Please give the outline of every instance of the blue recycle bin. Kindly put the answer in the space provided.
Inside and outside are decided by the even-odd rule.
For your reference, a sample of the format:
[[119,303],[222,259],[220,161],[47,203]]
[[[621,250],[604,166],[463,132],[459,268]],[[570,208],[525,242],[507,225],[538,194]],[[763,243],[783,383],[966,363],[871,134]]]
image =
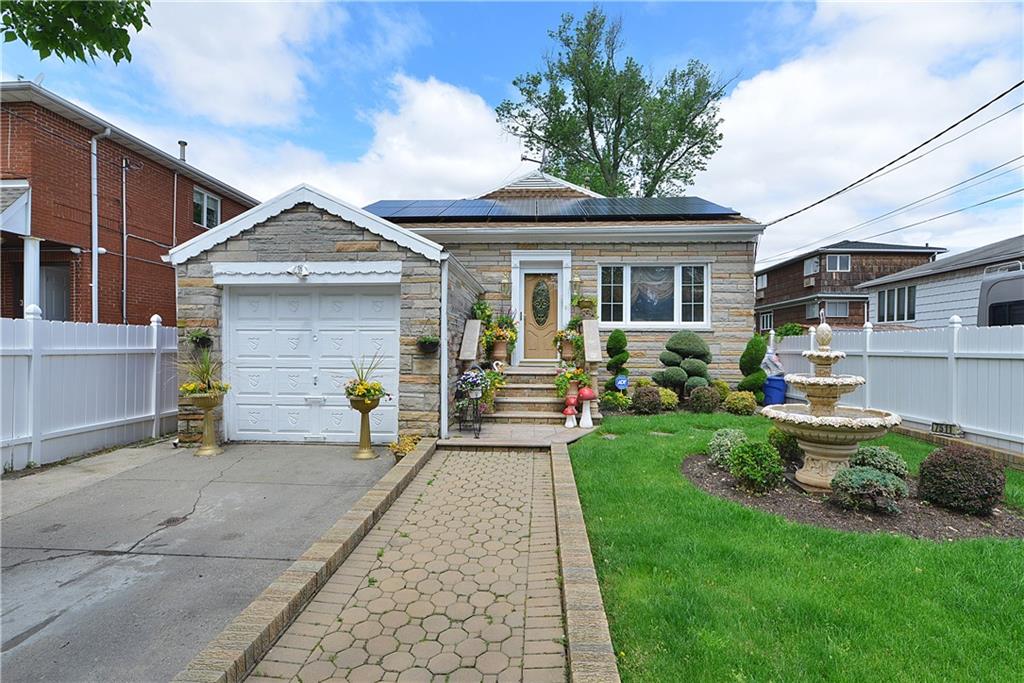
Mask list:
[[776,405],[785,403],[787,385],[783,376],[771,376],[766,379],[763,387],[764,399],[764,405]]

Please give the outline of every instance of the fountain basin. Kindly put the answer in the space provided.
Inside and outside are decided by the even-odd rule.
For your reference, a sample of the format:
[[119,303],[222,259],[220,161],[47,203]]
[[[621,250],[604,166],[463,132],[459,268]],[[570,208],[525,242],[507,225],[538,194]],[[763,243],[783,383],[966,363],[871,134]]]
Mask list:
[[848,466],[850,458],[855,454],[859,442],[882,437],[889,429],[901,423],[900,416],[887,411],[840,406],[834,406],[830,415],[814,415],[811,406],[802,404],[787,404],[764,407],[761,414],[772,420],[780,430],[795,437],[805,454],[803,466],[796,472],[796,480],[808,490],[831,491],[831,480],[838,471]]

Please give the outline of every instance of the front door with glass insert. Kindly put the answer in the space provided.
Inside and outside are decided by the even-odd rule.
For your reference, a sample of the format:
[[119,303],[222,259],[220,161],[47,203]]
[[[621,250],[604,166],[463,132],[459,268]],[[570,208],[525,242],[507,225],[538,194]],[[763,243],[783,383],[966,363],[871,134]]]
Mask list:
[[523,342],[524,358],[549,360],[557,357],[553,344],[554,336],[558,326],[558,274],[553,273],[529,273],[524,275],[524,307],[523,318],[524,338]]

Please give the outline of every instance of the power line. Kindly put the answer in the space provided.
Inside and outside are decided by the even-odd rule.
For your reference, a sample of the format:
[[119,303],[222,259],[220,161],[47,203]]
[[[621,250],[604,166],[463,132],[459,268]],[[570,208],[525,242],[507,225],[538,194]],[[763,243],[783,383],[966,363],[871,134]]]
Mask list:
[[810,247],[835,238],[884,219],[940,200],[993,180],[1016,170],[1023,169],[1024,165],[1019,165],[975,183],[954,190],[953,189],[989,174],[1011,163],[1024,159],[1024,155],[1020,155],[994,167],[914,201],[886,212],[880,215],[839,231],[830,234],[804,245],[778,253],[766,259],[761,260],[761,263],[768,263],[780,260],[794,253],[806,251]]
[[921,149],[932,142],[993,104],[1024,84],[1024,79],[1013,85],[1009,88],[962,118],[913,148],[868,174],[838,190],[802,208],[767,223],[766,227],[776,224],[806,211],[850,190]]
[[870,239],[917,226],[984,205],[1024,191],[1024,186],[1020,188],[992,198],[936,216],[909,224],[888,230],[869,236],[863,239]]

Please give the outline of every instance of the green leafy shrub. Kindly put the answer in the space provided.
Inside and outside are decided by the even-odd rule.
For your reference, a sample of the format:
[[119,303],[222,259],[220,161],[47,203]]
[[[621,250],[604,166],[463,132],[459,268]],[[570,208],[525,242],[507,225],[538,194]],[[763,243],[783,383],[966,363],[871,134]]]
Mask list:
[[702,386],[692,390],[689,396],[689,407],[692,412],[699,413],[714,413],[721,403],[721,397],[719,393],[714,387],[706,386]]
[[660,386],[680,392],[684,389],[688,376],[680,367],[668,367],[664,370],[652,374],[652,380]]
[[688,330],[684,330],[673,334],[665,344],[665,348],[669,351],[674,352],[682,358],[698,358],[706,363],[710,363],[712,358],[709,347],[700,336],[693,332]]
[[919,494],[924,500],[954,510],[976,515],[988,515],[1002,496],[1005,484],[1005,473],[982,450],[954,443],[933,452],[921,463],[919,478]]
[[676,367],[680,366],[684,359],[679,354],[666,350],[659,355],[659,360],[665,367]]
[[731,428],[725,428],[716,431],[709,442],[708,447],[708,457],[710,462],[721,469],[729,470],[731,452],[734,447],[749,440],[742,430]]
[[777,449],[783,461],[795,464],[803,462],[804,454],[795,437],[784,432],[776,426],[771,426],[768,431],[767,437],[769,443]]
[[751,375],[761,369],[761,364],[767,350],[767,343],[763,335],[754,335],[747,343],[739,361],[739,366],[742,373],[745,376]]
[[857,466],[870,467],[883,472],[887,472],[901,479],[906,479],[909,473],[908,466],[901,456],[887,447],[861,444],[850,461],[851,466]]
[[722,401],[725,400],[731,391],[731,389],[725,381],[719,379],[715,379],[710,382],[710,386],[716,389],[718,392]]
[[486,300],[479,299],[472,305],[472,314],[474,318],[481,321],[482,327],[486,328],[491,324],[493,315],[492,309]]
[[670,389],[662,388],[658,388],[661,404],[661,409],[668,411],[677,410],[679,403],[679,397],[677,393]]
[[755,493],[764,493],[781,483],[783,473],[782,462],[778,452],[774,447],[765,442],[747,441],[735,446],[732,450],[729,457],[729,472],[737,481],[740,487]]
[[610,333],[606,345],[606,351],[609,358],[606,367],[611,376],[606,381],[604,387],[606,390],[611,391],[615,389],[615,378],[619,375],[629,375],[629,370],[624,366],[628,361],[630,356],[627,350],[628,341],[624,332],[620,329],[615,329]]
[[649,386],[637,389],[634,393],[632,399],[632,407],[635,413],[646,415],[657,414],[661,409],[661,397],[658,387]]
[[745,376],[737,385],[738,390],[754,392],[761,390],[767,377],[766,373],[763,369],[759,369],[752,374]]
[[696,376],[694,377],[689,377],[686,381],[684,388],[687,395],[695,389],[708,386],[708,381],[702,377]]
[[686,373],[688,377],[701,377],[708,380],[708,365],[703,361],[696,358],[687,358],[682,361],[680,366]]
[[730,393],[724,401],[725,410],[730,413],[740,415],[753,415],[757,406],[754,394],[748,391],[736,391]]
[[654,382],[650,378],[646,377],[639,377],[634,380],[633,385],[634,389],[642,388],[646,386],[653,386]]
[[632,406],[632,400],[627,394],[616,391],[606,391],[601,395],[599,403],[602,412],[626,412],[630,410]]
[[835,503],[847,509],[858,509],[865,508],[884,511],[890,513],[899,513],[897,502],[908,495],[908,487],[902,479],[892,473],[865,466],[853,466],[839,470],[832,480],[832,493],[830,499]]
[[804,326],[795,322],[788,322],[775,329],[777,339],[792,336],[800,336],[806,333]]

